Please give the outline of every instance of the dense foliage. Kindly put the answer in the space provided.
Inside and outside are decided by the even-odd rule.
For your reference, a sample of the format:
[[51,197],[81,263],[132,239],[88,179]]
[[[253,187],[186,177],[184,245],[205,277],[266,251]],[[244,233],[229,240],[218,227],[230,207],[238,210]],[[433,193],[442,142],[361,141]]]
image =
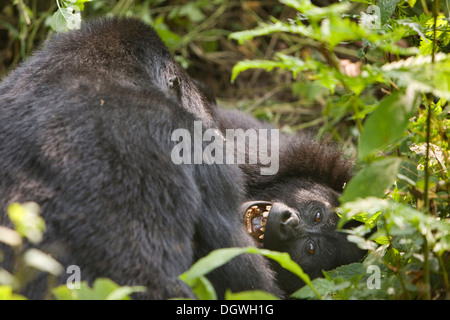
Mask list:
[[[234,33],[229,37],[241,42],[273,33],[293,33],[310,40],[311,53],[303,57],[276,53],[273,60],[241,61],[233,68],[233,79],[241,72],[249,68],[282,69],[289,70],[300,83],[294,86],[324,89],[331,96],[326,113],[332,126],[350,114],[357,124],[356,129],[359,171],[346,187],[341,198],[342,204],[338,211],[342,216],[342,224],[349,219],[355,219],[366,224],[349,232],[349,239],[370,252],[364,262],[341,267],[324,274],[326,278],[314,280],[310,288],[315,287],[324,297],[351,298],[431,298],[445,297],[448,293],[448,251],[450,243],[449,206],[449,113],[446,108],[450,93],[449,80],[450,57],[446,53],[449,40],[446,32],[448,20],[439,13],[438,2],[433,2],[433,14],[425,10],[419,17],[410,8],[415,6],[415,0],[405,3],[395,0],[367,1],[372,15],[362,12],[358,21],[349,14],[353,8],[350,3],[344,2],[320,8],[307,1],[281,0],[298,11],[295,19],[283,21],[273,18],[271,22],[262,24],[255,29]],[[339,45],[362,44],[354,57],[363,63],[346,62],[355,65],[350,73],[334,51]],[[375,291],[367,282],[369,266],[381,271],[381,281]],[[306,287],[293,295],[297,297],[313,297]],[[374,228],[378,228],[367,240],[364,236]]]
[[[18,10],[21,21],[16,28],[5,20],[0,21],[13,35],[12,42],[18,41],[20,50],[11,63],[15,64],[30,52],[36,35],[45,24],[60,32],[67,27],[76,28],[80,10],[88,14],[123,14],[136,15],[153,24],[183,65],[196,75],[208,72],[198,67],[198,61],[206,61],[206,65],[219,65],[223,81],[214,81],[215,90],[221,90],[223,83],[235,89],[234,93],[242,101],[234,104],[254,114],[282,125],[285,132],[316,126],[318,138],[339,140],[356,160],[356,175],[345,188],[341,207],[337,209],[344,223],[352,218],[365,223],[347,232],[349,239],[370,252],[364,261],[324,272],[324,278],[312,280],[286,255],[253,248],[232,248],[214,252],[197,263],[180,277],[192,287],[199,298],[215,298],[214,290],[203,275],[242,252],[264,255],[277,261],[300,277],[308,285],[292,295],[297,298],[350,299],[449,299],[450,195],[449,113],[450,87],[450,36],[447,16],[450,10],[445,3],[423,1],[375,0],[344,1],[319,7],[306,0],[282,0],[278,3],[266,5],[261,1],[244,2],[226,1],[174,1],[170,6],[161,6],[162,1],[61,1],[51,1],[46,11],[38,12],[36,1],[17,1],[15,6],[5,6],[2,10]],[[269,89],[265,95],[253,89],[253,98],[238,93],[244,82]],[[10,298],[14,297],[12,275],[4,276],[0,296],[7,291]],[[273,298],[263,292],[247,292],[240,295],[229,293],[228,298]],[[1,241],[20,247],[21,240],[11,243],[11,238],[0,237]],[[231,100],[229,95],[217,94],[224,105]],[[58,298],[68,297],[68,293],[61,289],[55,293]],[[252,25],[247,24],[236,13],[252,18]],[[227,24],[221,20],[222,16],[233,17]],[[29,233],[16,230],[27,238]],[[18,209],[12,207],[12,218]],[[134,289],[127,288],[125,296]],[[64,24],[68,18],[73,24]],[[272,80],[266,80],[269,71]]]

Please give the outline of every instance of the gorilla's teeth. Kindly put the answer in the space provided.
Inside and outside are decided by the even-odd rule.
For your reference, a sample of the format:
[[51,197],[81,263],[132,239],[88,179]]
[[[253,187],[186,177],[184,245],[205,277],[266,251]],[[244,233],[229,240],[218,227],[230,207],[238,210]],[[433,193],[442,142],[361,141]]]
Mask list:
[[269,211],[271,210],[271,206],[269,204],[267,207],[266,205],[266,210]]
[[261,222],[261,226],[265,226],[267,221],[266,219],[262,219]]
[[[265,227],[261,227],[260,230],[260,231],[264,232],[265,231]],[[262,222],[261,225],[263,225]]]
[[268,217],[269,213],[269,211],[265,211],[264,213],[263,211],[263,217],[266,218]]
[[264,234],[263,234],[258,237],[258,238],[262,240],[264,239]]

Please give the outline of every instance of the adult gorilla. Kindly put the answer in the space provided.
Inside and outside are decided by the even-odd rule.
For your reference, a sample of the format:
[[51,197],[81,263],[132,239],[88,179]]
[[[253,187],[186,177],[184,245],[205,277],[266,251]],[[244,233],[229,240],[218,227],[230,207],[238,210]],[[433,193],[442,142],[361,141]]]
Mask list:
[[[175,143],[171,139],[171,133],[178,128],[185,128],[192,134],[194,121],[203,121],[203,130],[216,127],[212,108],[194,83],[181,68],[153,29],[139,21],[131,19],[107,19],[84,24],[80,30],[54,36],[3,81],[0,88],[0,224],[9,225],[5,210],[10,202],[36,201],[41,207],[47,228],[39,247],[66,265],[80,266],[82,279],[90,281],[98,277],[108,277],[121,285],[145,285],[149,290],[140,297],[156,299],[192,295],[190,290],[176,278],[198,259],[216,248],[252,245],[252,240],[242,226],[238,212],[241,202],[241,171],[234,165],[174,165],[170,156]],[[227,288],[233,291],[259,289],[279,294],[267,262],[259,255],[243,255],[210,274],[209,278],[221,297]],[[41,298],[46,288],[46,278],[38,275],[23,291],[29,298]],[[13,260],[11,252],[7,252],[4,264],[10,270]]]

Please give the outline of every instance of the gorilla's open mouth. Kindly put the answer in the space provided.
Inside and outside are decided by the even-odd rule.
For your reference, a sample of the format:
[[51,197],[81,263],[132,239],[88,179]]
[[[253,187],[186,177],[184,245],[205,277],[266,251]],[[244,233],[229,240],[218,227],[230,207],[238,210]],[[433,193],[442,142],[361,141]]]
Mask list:
[[265,229],[267,221],[272,205],[270,202],[252,202],[250,206],[246,208],[244,219],[247,232],[255,239],[262,244],[263,242]]

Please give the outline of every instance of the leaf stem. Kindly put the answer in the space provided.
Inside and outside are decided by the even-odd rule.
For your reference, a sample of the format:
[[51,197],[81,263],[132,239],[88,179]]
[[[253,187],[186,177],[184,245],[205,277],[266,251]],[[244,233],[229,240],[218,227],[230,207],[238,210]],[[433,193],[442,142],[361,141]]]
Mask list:
[[29,25],[31,24],[31,20],[28,14],[27,9],[23,1],[24,0],[18,0],[18,4],[19,10],[23,16],[24,19],[27,25]]
[[[431,108],[433,95],[431,93],[429,96],[427,108],[426,136],[426,148],[425,175],[424,198],[424,206],[425,212],[429,213],[429,199],[428,195],[429,187],[429,163],[430,151],[431,129],[431,120],[432,112]],[[436,46],[437,38],[436,40],[437,28],[437,10],[438,0],[434,0],[433,5],[433,14],[434,18],[433,35],[432,58],[432,65],[434,65],[435,61]]]
[[429,257],[429,248],[428,241],[426,235],[423,235],[424,239],[423,249],[424,253],[424,272],[425,292],[425,299],[427,300],[431,300],[431,296],[430,289],[431,291],[430,280]]
[[[426,152],[425,175],[424,198],[425,213],[429,213],[429,199],[428,195],[429,189],[429,180],[430,176],[429,171],[430,149],[431,131],[432,103],[433,95],[430,93],[428,101],[428,110],[426,126]],[[424,256],[424,271],[425,293],[425,299],[429,300],[431,299],[431,295],[429,259],[429,247],[427,238],[425,233],[424,238],[423,250]],[[437,13],[439,2],[439,0],[433,0],[433,15],[434,19],[433,34],[432,59],[432,64],[434,67],[437,41],[436,37],[437,33]]]

